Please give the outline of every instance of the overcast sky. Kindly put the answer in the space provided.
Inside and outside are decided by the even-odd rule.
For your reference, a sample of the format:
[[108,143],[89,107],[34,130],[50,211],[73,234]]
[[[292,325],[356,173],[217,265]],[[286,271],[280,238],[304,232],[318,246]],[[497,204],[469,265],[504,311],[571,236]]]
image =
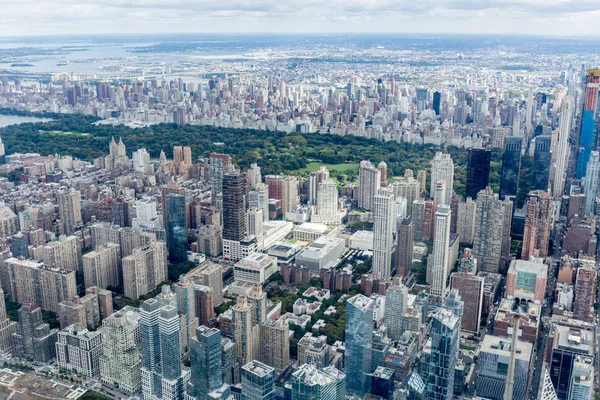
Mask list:
[[0,15],[0,36],[54,34],[133,33],[218,32],[414,32],[439,33],[491,33],[600,36],[600,1],[580,0],[219,0],[1,0],[2,8]]

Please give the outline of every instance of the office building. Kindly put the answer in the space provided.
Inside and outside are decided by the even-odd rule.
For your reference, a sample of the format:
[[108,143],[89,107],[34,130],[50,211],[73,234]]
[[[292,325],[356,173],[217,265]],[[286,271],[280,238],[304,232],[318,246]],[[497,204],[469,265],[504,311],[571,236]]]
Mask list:
[[374,197],[373,208],[374,223],[373,226],[374,233],[373,252],[373,274],[376,278],[385,279],[391,277],[391,269],[392,253],[394,248],[393,237],[393,231],[396,226],[396,222],[392,217],[392,204],[394,199],[394,195],[390,190],[381,188]]
[[585,99],[584,97],[583,112],[581,118],[579,141],[579,149],[577,159],[576,178],[580,179],[584,177],[586,173],[587,164],[590,158],[591,153],[595,146],[594,139],[594,135],[596,119],[596,114],[598,99],[598,94],[600,79],[600,69],[589,69],[586,76]]
[[447,188],[446,187],[446,182],[447,181],[441,180],[437,182],[436,183],[434,192],[432,196],[433,200],[436,204],[444,204],[446,197]]
[[142,353],[142,392],[145,399],[155,399],[184,400],[184,386],[189,376],[189,370],[183,370],[181,364],[180,347],[180,321],[175,307],[168,305],[161,307],[160,302],[154,299],[149,299],[142,303],[140,314],[140,329]]
[[7,278],[8,295],[11,300],[21,304],[28,303],[34,303],[43,309],[59,313],[59,303],[65,300],[70,300],[77,294],[76,275],[75,271],[67,270],[51,267],[47,265],[29,260],[24,260],[13,258],[8,258],[2,263],[3,273],[3,277]]
[[594,309],[594,305],[596,301],[596,285],[597,273],[595,267],[589,264],[585,264],[580,266],[577,270],[574,292],[575,296],[573,307],[573,314],[574,318],[584,321],[593,322],[595,314]]
[[100,356],[100,374],[102,383],[130,395],[138,393],[141,389],[141,363],[139,341],[140,343],[139,310],[130,307],[126,307],[102,320],[102,352]]
[[290,363],[290,349],[289,330],[287,322],[281,320],[275,321],[269,320],[265,320],[260,323],[260,351],[258,352],[259,360],[267,365],[273,367],[276,371],[281,372],[287,368]]
[[474,200],[476,200],[479,193],[487,187],[489,182],[489,178],[491,155],[491,151],[483,148],[470,148],[468,155],[467,177],[466,186],[466,197],[470,197]]
[[99,246],[94,250],[82,256],[84,283],[86,288],[96,286],[105,289],[110,286],[117,287],[121,282],[121,270],[120,265],[121,261],[119,244],[109,242]]
[[195,337],[192,337],[190,341],[191,353],[190,357],[191,363],[191,374],[190,381],[187,388],[187,395],[193,399],[199,400],[212,398],[210,392],[217,391],[223,387],[222,365],[221,342],[221,333],[218,329],[201,326],[196,329]]
[[311,364],[301,364],[297,370],[293,373],[291,378],[292,392],[292,399],[297,400],[344,400],[345,396],[345,392],[343,389],[345,375],[334,368],[323,369]]
[[[477,385],[477,395],[485,398],[501,400],[505,398],[504,394],[508,371],[511,360],[511,342],[506,339],[491,335],[486,335],[483,340],[479,354]],[[530,372],[530,366],[533,349],[533,344],[528,342],[516,340],[517,347],[514,356],[514,378],[513,391],[510,398],[516,400],[526,400],[528,392],[528,380]]]
[[267,280],[277,271],[277,258],[268,255],[263,253],[253,253],[248,256],[238,261],[234,266],[234,275],[235,281],[242,282],[246,282],[252,284],[262,285]]
[[453,273],[450,277],[450,286],[452,290],[457,290],[464,304],[464,310],[462,318],[461,329],[467,332],[478,333],[482,315],[484,287],[484,278],[473,274],[461,273]]
[[588,215],[594,212],[598,190],[598,181],[600,178],[600,153],[597,151],[592,151],[586,168],[586,174],[584,180],[585,208],[585,215]]
[[548,266],[544,263],[521,260],[513,260],[510,265],[507,275],[506,282],[506,297],[509,299],[520,299],[534,302],[538,304],[543,304],[546,293],[546,287],[548,271]]
[[[177,311],[182,318],[182,322],[185,326],[182,330],[187,333],[181,336],[189,338],[193,337],[195,331],[198,326],[198,319],[195,306],[195,284],[189,279],[187,275],[184,274],[179,276],[179,281],[171,286],[177,300]],[[214,300],[213,302],[213,308],[214,306]]]
[[75,229],[81,227],[83,223],[81,212],[81,200],[80,193],[75,190],[67,190],[57,193],[59,210],[60,224],[61,232],[67,235],[73,233]]
[[382,366],[378,366],[374,371],[372,375],[371,384],[371,394],[380,398],[392,400],[394,398],[395,380],[395,369],[387,368]]
[[155,241],[148,245],[134,249],[132,254],[122,259],[124,291],[125,296],[135,300],[154,289],[160,283],[167,279],[167,250],[165,242]]
[[449,261],[450,224],[451,214],[450,207],[445,205],[438,205],[435,217],[435,231],[433,247],[433,251],[431,257],[431,261],[428,261],[428,267],[430,270],[431,295],[441,299],[444,295],[446,290],[446,283],[449,271],[448,267]]
[[500,198],[503,199],[509,196],[516,196],[518,191],[518,185],[520,173],[522,144],[522,138],[518,136],[511,136],[504,139],[504,152],[502,156],[502,164],[500,178]]
[[387,336],[391,339],[396,341],[400,339],[404,332],[403,319],[407,309],[408,297],[408,289],[400,279],[394,279],[393,284],[387,288],[385,295],[385,324],[387,328]]
[[166,230],[167,238],[168,258],[170,262],[179,263],[187,261],[187,240],[186,211],[185,196],[172,193],[166,194],[165,202]]
[[20,308],[18,312],[19,321],[15,332],[12,336],[14,348],[14,356],[20,358],[36,362],[47,363],[51,361],[56,355],[55,342],[56,344],[58,329],[51,330],[49,324],[43,322],[42,309],[34,303],[25,303]]
[[573,324],[558,322],[553,325],[549,332],[549,341],[548,346],[552,347],[546,352],[550,354],[549,367],[549,375],[559,400],[567,400],[571,398],[570,395],[575,371],[575,363],[578,357],[594,357],[595,349],[595,340],[594,325],[577,321]]
[[530,256],[545,257],[548,255],[548,251],[550,236],[550,232],[553,221],[553,205],[548,193],[540,191],[529,192],[526,207],[527,211],[524,229],[521,259],[528,260]]
[[456,361],[458,350],[460,330],[461,328],[460,317],[451,308],[441,307],[434,315],[431,323],[430,340],[429,354],[424,354],[423,364],[425,369],[423,375],[425,386],[425,398],[429,399],[452,400],[453,394]]
[[571,380],[571,384],[569,392],[569,400],[590,400],[595,392],[594,385],[594,379],[595,375],[594,370],[594,357],[576,356],[573,362],[573,370]]
[[492,192],[491,188],[487,187],[486,189],[480,192],[477,202],[475,214],[475,228],[473,240],[473,255],[477,260],[478,266],[482,271],[491,272],[498,272],[501,264],[501,255],[503,235],[503,226],[504,216],[502,204],[498,197],[498,195]]
[[352,297],[346,301],[346,321],[344,362],[347,379],[346,389],[348,394],[362,396],[370,391],[370,381],[373,333],[373,323],[374,301],[375,300],[360,294]]
[[572,119],[574,114],[573,105],[573,99],[568,97],[563,99],[560,111],[559,130],[558,135],[557,152],[555,164],[555,168],[552,191],[552,196],[556,199],[560,199],[565,193],[566,174],[570,153],[570,147],[569,138],[571,134]]
[[92,378],[100,375],[100,356],[102,352],[102,334],[100,331],[92,332],[88,331],[86,327],[79,324],[74,324],[58,332],[56,346],[56,355],[58,368],[61,369],[74,372],[78,375],[86,376]]
[[398,226],[396,248],[396,255],[395,259],[396,263],[395,267],[397,275],[402,276],[407,276],[412,273],[413,245],[414,247],[413,234],[413,224],[411,218],[403,218]]
[[552,142],[550,135],[540,135],[535,138],[535,147],[533,165],[532,171],[531,190],[539,190],[547,192],[549,191],[549,186],[550,168],[552,160],[551,152]]
[[267,185],[263,183],[257,183],[254,189],[249,192],[248,197],[248,202],[249,208],[254,208],[262,210],[263,221],[268,221],[269,217],[269,190]]
[[446,182],[446,198],[443,204],[449,206],[451,203],[451,198],[453,194],[454,166],[451,156],[445,153],[437,152],[432,162],[430,192],[431,197],[435,191],[435,185],[438,181],[445,180]]
[[275,370],[271,367],[255,360],[252,360],[244,365],[241,369],[242,400],[271,400],[275,398]]

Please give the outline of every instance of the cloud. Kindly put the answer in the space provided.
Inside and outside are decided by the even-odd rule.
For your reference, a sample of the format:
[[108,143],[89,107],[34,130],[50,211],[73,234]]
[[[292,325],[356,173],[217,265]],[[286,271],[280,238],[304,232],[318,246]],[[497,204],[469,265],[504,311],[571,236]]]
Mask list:
[[415,32],[561,34],[598,36],[595,22],[600,15],[600,2],[587,0],[51,0],[2,0],[4,12],[0,17],[1,34],[8,35],[103,33],[233,32]]

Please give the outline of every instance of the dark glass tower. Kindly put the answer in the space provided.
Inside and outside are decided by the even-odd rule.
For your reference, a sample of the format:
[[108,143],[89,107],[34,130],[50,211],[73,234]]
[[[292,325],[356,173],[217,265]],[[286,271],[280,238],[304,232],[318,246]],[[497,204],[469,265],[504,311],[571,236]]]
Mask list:
[[551,135],[540,135],[535,140],[535,147],[533,167],[532,175],[531,190],[537,190],[548,191],[551,160]]
[[439,115],[440,113],[441,97],[441,93],[436,91],[436,92],[433,93],[433,110],[435,111],[436,115]]
[[489,174],[490,168],[491,152],[483,148],[473,148],[469,150],[466,189],[466,197],[470,197],[475,200],[479,192],[487,187],[489,182]]
[[516,196],[518,191],[518,186],[520,171],[521,160],[522,138],[515,136],[511,136],[506,138],[505,139],[505,146],[502,161],[500,188],[500,198],[503,199],[508,196]]
[[168,257],[170,262],[178,263],[187,261],[187,242],[186,219],[186,215],[185,196],[176,194],[167,194],[165,203],[166,207],[165,211],[167,227],[167,235]]
[[223,240],[241,241],[244,239],[246,230],[245,220],[244,193],[244,179],[242,175],[238,173],[224,175],[222,183],[223,193]]

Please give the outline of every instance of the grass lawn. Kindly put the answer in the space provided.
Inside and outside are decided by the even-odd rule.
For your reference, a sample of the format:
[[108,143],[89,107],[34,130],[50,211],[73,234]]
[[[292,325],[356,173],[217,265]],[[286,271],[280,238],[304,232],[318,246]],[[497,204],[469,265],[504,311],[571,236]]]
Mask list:
[[359,163],[351,163],[333,164],[329,164],[318,162],[309,162],[306,167],[293,172],[307,173],[305,172],[312,173],[318,170],[322,166],[326,166],[329,171],[340,171],[357,170],[359,167]]
[[89,136],[89,134],[88,133],[74,132],[68,132],[53,130],[49,131],[42,130],[38,131],[43,134],[47,134],[66,135],[72,135]]

